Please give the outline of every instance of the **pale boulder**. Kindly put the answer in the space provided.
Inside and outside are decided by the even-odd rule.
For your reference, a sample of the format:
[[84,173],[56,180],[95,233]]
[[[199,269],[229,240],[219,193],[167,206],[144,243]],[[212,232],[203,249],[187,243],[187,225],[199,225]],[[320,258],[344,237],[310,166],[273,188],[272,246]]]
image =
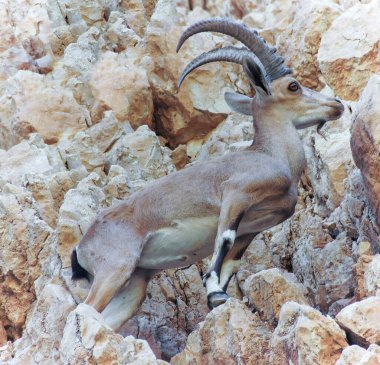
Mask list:
[[313,0],[311,1],[299,1],[297,5],[294,17],[291,23],[279,37],[277,46],[281,55],[285,58],[287,63],[291,66],[297,79],[305,86],[314,89],[320,89],[324,86],[323,82],[320,78],[320,72],[317,57],[319,47],[322,36],[329,28],[332,23],[341,13],[340,7],[333,0]]
[[110,15],[107,24],[107,30],[105,34],[107,42],[110,48],[115,51],[118,52],[125,50],[129,47],[135,47],[140,41],[141,43],[141,38],[130,28],[127,14],[123,13],[119,11],[113,11]]
[[0,172],[2,179],[16,185],[21,185],[25,179],[27,174],[44,174],[45,176],[55,172],[62,171],[64,168],[64,164],[57,153],[57,151],[39,143],[33,143],[33,139],[29,141],[23,141],[10,149],[8,151],[0,150]]
[[367,346],[370,344],[380,344],[380,297],[370,297],[358,302],[356,302],[342,309],[336,317],[337,322],[346,330],[348,336],[352,343],[355,343],[363,346]]
[[[162,0],[157,3],[155,11],[147,28],[148,49],[153,62],[149,75],[156,106],[155,115],[159,132],[168,140],[170,145],[175,146],[186,143],[190,140],[203,138],[223,120],[224,120],[229,109],[223,98],[224,92],[232,88],[232,84],[236,85],[238,89],[248,91],[248,84],[244,83],[241,69],[238,65],[234,65],[218,62],[203,66],[191,73],[178,91],[177,84],[180,73],[191,60],[207,50],[226,45],[222,37],[208,33],[202,33],[188,39],[177,55],[176,50],[177,42],[184,28],[179,25],[179,14],[173,1]],[[189,16],[195,16],[189,20],[189,24],[208,17],[208,13],[197,7]]]
[[307,365],[334,365],[339,358],[341,353],[346,346],[348,346],[345,334],[332,318],[323,316],[319,311],[311,307],[293,302],[286,302],[281,309],[279,321],[271,341],[272,348],[282,347],[287,355],[287,359],[289,363]]
[[210,133],[206,141],[200,149],[197,156],[197,160],[205,160],[214,157],[220,156],[231,150],[231,144],[239,142],[251,142],[253,138],[254,130],[252,117],[240,115],[240,114],[233,113],[228,116],[226,120],[219,124],[217,128]]
[[94,172],[79,183],[77,187],[68,191],[60,208],[57,224],[58,244],[57,250],[61,260],[67,268],[70,264],[70,258],[71,252],[75,245],[78,244],[83,235],[90,226],[96,215],[100,210],[106,206],[105,195],[101,187],[98,186],[102,180],[99,175]]
[[380,347],[376,345],[371,345],[367,350],[363,348],[356,345],[346,347],[343,351],[341,356],[335,365],[380,365]]
[[[373,278],[369,276],[373,274],[372,270],[368,270],[368,268],[374,258],[373,256],[367,255],[361,255],[358,259],[357,263],[355,265],[355,277],[357,285],[356,287],[355,294],[358,300],[363,299],[368,296],[368,283],[372,290],[376,291],[377,279],[378,274],[375,274]],[[376,295],[373,292],[369,295]],[[376,263],[373,267],[376,268]],[[371,273],[370,275],[367,274]]]
[[2,21],[0,25],[0,37],[1,41],[0,52],[0,87],[2,87],[5,80],[15,74],[19,70],[29,70],[40,73],[51,72],[51,59],[46,63],[42,67],[43,59],[50,56],[49,36],[51,35],[52,30],[47,7],[46,2],[34,1],[20,1],[16,2],[9,0],[4,0],[0,9],[0,14]]
[[380,53],[379,49],[380,37],[380,29],[378,25],[378,15],[380,8],[380,0],[373,0],[367,4],[359,3],[351,7],[335,20],[328,31],[323,35],[318,53],[318,62],[324,78],[329,85],[335,92],[340,97],[346,100],[353,100],[357,99],[372,74],[380,72]]
[[285,354],[280,348],[269,350],[269,343],[271,336],[271,330],[265,323],[260,320],[258,315],[251,312],[242,302],[231,298],[223,305],[218,307],[208,314],[204,322],[200,323],[199,328],[189,335],[185,349],[180,353],[171,359],[171,365],[200,364],[218,364],[233,365],[241,363],[249,365],[257,364],[266,365],[283,365],[287,364]]
[[33,201],[32,194],[25,189],[8,183],[2,186],[2,191],[0,195],[0,266],[0,321],[7,330],[7,337],[14,340],[20,337],[22,332],[29,309],[35,298],[34,282],[42,273],[42,268],[51,253],[54,237],[53,231],[40,217]]
[[8,139],[14,140],[16,143],[27,138],[32,132],[38,132],[47,144],[52,144],[57,142],[62,137],[68,138],[80,130],[87,129],[87,123],[90,123],[87,110],[76,102],[71,90],[65,88],[56,80],[50,79],[46,76],[28,71],[20,71],[11,78],[8,79],[3,93],[0,99],[0,116],[3,126],[7,131],[7,136],[0,142],[0,146],[10,148]]
[[380,178],[379,173],[380,169],[380,165],[377,152],[380,144],[380,126],[378,122],[380,115],[380,105],[375,101],[380,99],[380,76],[374,75],[370,79],[361,96],[354,113],[353,120],[353,124],[351,130],[351,146],[353,158],[355,163],[362,173],[363,179],[367,192],[368,199],[373,213],[378,224],[380,223],[380,208],[378,202],[380,198]]
[[369,264],[366,268],[364,275],[364,284],[367,294],[367,296],[376,296],[380,297],[380,256],[379,254],[374,256]]
[[116,364],[152,365],[159,364],[168,364],[164,361],[157,359],[145,341],[136,339],[131,336],[124,338],[116,333],[106,325],[102,316],[91,307],[81,303],[76,309],[69,314],[59,349],[60,357],[60,364],[64,365],[71,364],[69,365],[83,364],[84,359],[90,363],[95,363],[99,365]]
[[146,126],[140,126],[135,132],[126,134],[116,142],[108,152],[107,164],[112,165],[119,165],[125,169],[128,177],[132,182],[142,180],[147,181],[164,176],[171,172],[175,169],[170,157],[171,152],[168,148],[160,146],[160,141],[156,134]]
[[283,304],[289,301],[293,301],[302,304],[309,304],[307,297],[306,289],[301,283],[297,282],[296,278],[293,274],[274,268],[268,270],[264,270],[250,276],[246,279],[242,287],[243,294],[248,297],[249,302],[258,312],[262,320],[268,321],[275,323],[278,321],[281,308]]
[[308,175],[312,185],[314,193],[318,201],[323,201],[325,205],[331,212],[340,205],[345,196],[346,191],[345,186],[345,181],[354,163],[349,144],[351,135],[350,130],[352,115],[349,110],[347,104],[343,115],[339,120],[328,122],[321,132],[325,133],[326,137],[309,131],[309,138],[305,138],[304,148],[307,160]]
[[153,127],[153,100],[150,86],[145,68],[136,64],[136,59],[130,58],[125,54],[119,54],[111,52],[107,52],[102,55],[91,76],[90,85],[95,99],[105,110],[110,109],[115,113],[116,118],[120,121],[129,121],[134,129],[144,124]]
[[47,365],[52,363],[59,364],[59,358],[58,349],[62,336],[68,314],[75,309],[76,304],[68,291],[56,280],[51,282],[47,283],[41,293],[39,293],[39,297],[30,316],[22,338],[14,344],[14,359],[7,365],[39,364]]

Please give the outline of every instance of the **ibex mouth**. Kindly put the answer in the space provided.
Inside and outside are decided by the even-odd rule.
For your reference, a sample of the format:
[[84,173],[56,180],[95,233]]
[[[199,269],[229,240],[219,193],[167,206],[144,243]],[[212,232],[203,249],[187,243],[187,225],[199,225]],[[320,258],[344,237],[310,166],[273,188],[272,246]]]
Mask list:
[[317,133],[326,140],[327,139],[325,133],[322,131],[321,130],[326,123],[328,121],[324,120],[323,120],[318,124],[317,129]]
[[333,120],[341,117],[344,111],[344,106],[342,102],[337,99],[335,100],[337,101],[330,102],[326,104],[326,105],[332,109],[330,115]]

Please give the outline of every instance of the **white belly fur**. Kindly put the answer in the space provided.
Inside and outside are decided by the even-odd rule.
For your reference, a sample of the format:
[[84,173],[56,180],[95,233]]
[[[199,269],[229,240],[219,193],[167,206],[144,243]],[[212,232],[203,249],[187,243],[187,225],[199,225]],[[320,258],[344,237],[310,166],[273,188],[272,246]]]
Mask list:
[[217,231],[218,217],[214,216],[213,217],[191,218],[179,221],[174,221],[170,227],[166,227],[150,234],[139,261],[138,267],[149,269],[166,269],[186,266],[196,262],[209,255],[213,252],[215,236]]

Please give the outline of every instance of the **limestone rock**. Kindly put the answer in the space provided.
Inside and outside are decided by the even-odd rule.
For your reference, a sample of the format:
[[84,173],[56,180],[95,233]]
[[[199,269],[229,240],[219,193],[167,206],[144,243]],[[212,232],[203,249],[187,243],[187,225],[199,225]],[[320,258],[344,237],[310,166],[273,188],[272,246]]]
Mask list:
[[84,360],[88,362],[103,365],[114,363],[143,365],[144,364],[168,364],[165,362],[157,359],[145,341],[135,339],[131,336],[125,338],[114,333],[105,323],[102,316],[91,307],[84,304],[80,304],[77,309],[69,314],[59,350],[60,354],[60,362],[62,365],[71,364],[83,364]]
[[271,335],[270,329],[259,319],[258,315],[250,312],[247,307],[238,300],[230,298],[224,305],[218,307],[208,314],[204,322],[200,324],[198,329],[189,335],[185,350],[177,355],[171,360],[171,364],[175,365],[196,364],[217,363],[229,365],[240,363],[249,364],[260,364],[264,365],[268,364],[287,364],[284,353],[273,348],[273,352],[269,352],[269,342]]
[[211,157],[221,156],[227,152],[231,151],[231,145],[236,142],[246,141],[247,142],[253,140],[253,124],[252,117],[243,116],[238,114],[232,113],[213,131],[212,131],[207,140],[202,146],[197,157],[197,160],[203,160],[208,159]]
[[300,213],[299,218],[301,218],[300,227],[308,227],[295,242],[295,252],[292,258],[292,263],[293,271],[297,277],[303,284],[307,288],[312,299],[321,310],[327,312],[331,304],[338,300],[352,296],[355,284],[352,270],[354,263],[352,255],[350,252],[350,241],[344,232],[334,240],[326,231],[322,229],[322,223],[320,218],[313,217]]
[[324,317],[320,312],[308,306],[299,304],[292,302],[288,302],[283,305],[281,309],[279,321],[271,341],[271,346],[275,348],[282,347],[287,355],[287,360],[295,364],[312,365],[316,364],[325,365],[334,365],[339,358],[342,351],[348,345],[344,333],[335,322],[335,321],[328,317]]
[[29,141],[23,141],[13,147],[8,151],[0,150],[0,171],[2,179],[16,185],[21,185],[27,174],[43,174],[48,175],[54,172],[62,171],[64,168],[64,164],[57,152],[53,149],[51,149],[42,143],[35,143],[31,140]]
[[119,11],[112,11],[109,17],[107,24],[106,38],[110,48],[115,51],[119,52],[125,50],[129,47],[133,47],[137,45],[142,39],[130,28],[127,14],[123,13]]
[[105,196],[102,190],[99,186],[101,178],[98,174],[92,173],[80,182],[76,188],[72,189],[67,192],[59,213],[59,217],[57,225],[58,243],[58,252],[65,267],[69,266],[71,252],[74,247],[80,240],[91,224],[99,210],[105,207]]
[[314,89],[321,89],[323,82],[319,78],[319,66],[317,60],[317,56],[322,35],[328,30],[334,19],[340,15],[341,11],[338,5],[334,2],[330,0],[315,0],[304,2],[302,1],[298,2],[298,6],[295,13],[294,19],[285,31],[280,37],[278,43],[279,52],[285,57],[287,63],[293,68],[295,76],[305,86]]
[[[150,55],[154,63],[149,75],[156,107],[155,116],[158,131],[166,138],[172,146],[185,143],[192,139],[202,138],[222,121],[229,110],[223,98],[224,93],[232,82],[241,90],[246,90],[246,86],[238,75],[242,75],[241,69],[236,65],[217,63],[206,65],[194,71],[185,80],[179,92],[177,88],[178,77],[188,62],[207,50],[224,45],[224,39],[206,32],[190,38],[183,46],[178,54],[175,52],[177,41],[184,28],[179,26],[179,15],[173,2],[165,0],[159,0],[147,30],[147,38]],[[208,17],[207,12],[199,12],[192,22]]]
[[306,289],[302,284],[298,283],[293,273],[282,272],[276,268],[264,270],[247,278],[244,283],[242,288],[243,292],[248,298],[249,302],[258,312],[261,319],[275,323],[278,321],[281,308],[285,302],[292,301],[302,304],[308,304],[308,300],[306,296]]
[[253,274],[255,274],[265,270],[273,268],[274,266],[272,254],[269,250],[263,237],[256,237],[251,243],[248,247],[243,256],[241,260],[240,266],[237,275],[238,279],[241,287],[244,287],[245,280]]
[[171,162],[169,148],[161,147],[159,139],[154,132],[150,130],[147,126],[141,126],[133,133],[127,134],[118,140],[112,147],[108,153],[108,158],[107,160],[109,165],[119,165],[125,169],[130,180],[151,180],[166,175],[170,172],[174,171],[174,166]]
[[346,330],[348,337],[352,343],[367,346],[370,344],[380,344],[380,297],[370,297],[358,302],[354,303],[342,309],[342,310],[336,317],[337,322]]
[[69,44],[64,50],[63,65],[70,75],[77,76],[86,76],[93,68],[99,57],[100,51],[100,46],[99,42],[100,32],[97,27],[92,27],[82,34],[81,34],[75,42]]
[[380,76],[372,76],[361,96],[354,115],[351,133],[351,147],[354,160],[363,175],[363,180],[367,190],[369,202],[378,224],[380,223],[380,214],[378,202],[380,195],[380,189],[378,173],[379,171],[379,164],[376,151],[380,142],[380,129],[377,122],[380,115],[380,106],[375,102],[380,96]]
[[380,364],[380,347],[376,345],[371,345],[366,351],[364,348],[354,345],[345,348],[342,353],[341,357],[339,359],[336,363],[336,365],[376,365]]
[[71,91],[62,87],[58,81],[49,79],[45,76],[28,71],[20,71],[7,81],[4,92],[0,99],[0,117],[2,121],[3,128],[7,131],[6,139],[0,141],[0,147],[9,149],[11,141],[17,142],[28,137],[31,133],[38,132],[48,144],[56,143],[61,137],[68,137],[78,131],[87,128],[87,122],[89,122],[88,112],[76,102]]
[[30,192],[23,188],[6,183],[0,194],[0,270],[0,320],[7,331],[8,339],[14,340],[20,337],[30,306],[35,301],[34,282],[42,273],[42,266],[49,256],[52,249],[53,234],[52,230],[39,216]]
[[364,284],[366,291],[367,296],[376,296],[380,297],[380,256],[379,254],[375,256],[374,256],[371,261],[366,268],[364,275]]
[[[329,30],[323,35],[318,53],[318,61],[323,75],[328,84],[330,85],[338,96],[346,100],[353,100],[357,99],[361,91],[365,86],[372,73],[380,73],[380,55],[379,51],[380,31],[378,24],[377,14],[380,8],[380,4],[379,0],[373,0],[367,4],[359,3],[350,8],[334,21]],[[360,28],[355,25],[362,24]]]
[[135,64],[135,60],[123,54],[119,55],[112,52],[106,52],[102,56],[92,74],[90,85],[96,101],[106,110],[111,108],[119,121],[129,121],[134,129],[143,124],[153,127],[153,99],[145,68]]
[[186,342],[187,335],[196,329],[199,322],[203,321],[209,311],[207,304],[207,295],[202,283],[201,272],[205,272],[206,268],[200,263],[187,268],[168,270],[160,274],[156,277],[152,279],[148,286],[146,298],[135,316],[124,325],[120,333],[124,335],[132,335],[147,340],[154,353],[163,359],[168,360],[179,352],[183,350]]
[[14,354],[14,358],[8,365],[37,364],[46,364],[52,363],[59,364],[59,355],[57,350],[62,337],[68,314],[74,309],[76,304],[68,291],[60,285],[52,283],[48,283],[42,291],[30,317],[22,338],[15,343]]
[[[0,87],[2,87],[5,80],[15,74],[19,70],[30,70],[34,72],[46,73],[51,71],[50,45],[48,40],[51,33],[50,21],[46,5],[38,1],[30,1],[32,2],[23,1],[15,2],[8,0],[3,1],[0,13],[2,20],[0,27],[1,46],[0,47]],[[45,57],[50,58],[44,65],[39,64]]]
[[179,170],[186,166],[186,164],[190,162],[189,158],[187,154],[187,149],[185,145],[180,145],[175,149],[174,149],[171,155],[173,162],[173,163],[176,167],[177,170]]
[[[356,291],[355,292],[356,296],[359,300],[363,299],[368,296],[366,283],[365,282],[364,276],[367,271],[367,269],[369,265],[373,259],[373,256],[367,255],[361,255],[358,259],[357,263],[355,265],[355,274],[357,285]],[[376,274],[375,276],[375,283],[376,281]],[[373,292],[372,295],[374,295]]]
[[326,138],[318,134],[312,135],[308,138],[305,138],[305,153],[308,161],[307,170],[314,193],[318,201],[321,202],[331,211],[337,208],[342,201],[345,195],[345,181],[353,164],[352,154],[349,146],[350,136],[351,114],[347,106],[344,113],[340,120],[329,122],[323,130],[327,134]]

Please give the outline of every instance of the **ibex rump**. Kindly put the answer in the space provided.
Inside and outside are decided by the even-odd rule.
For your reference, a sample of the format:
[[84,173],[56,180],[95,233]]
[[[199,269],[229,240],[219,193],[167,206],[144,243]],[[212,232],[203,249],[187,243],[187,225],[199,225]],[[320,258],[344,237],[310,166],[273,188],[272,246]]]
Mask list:
[[204,278],[209,304],[213,308],[227,300],[226,288],[231,277],[236,271],[240,258],[255,235],[260,232],[284,221],[293,214],[297,198],[297,185],[305,165],[305,157],[301,141],[296,130],[339,118],[344,110],[340,100],[326,97],[303,87],[288,74],[292,71],[283,66],[283,59],[253,31],[238,23],[225,19],[212,19],[197,23],[186,30],[181,39],[178,48],[193,34],[205,31],[217,31],[233,36],[248,47],[243,49],[228,47],[207,52],[198,57],[187,66],[180,79],[179,86],[187,74],[200,65],[217,60],[240,63],[256,92],[253,98],[231,93],[225,94],[226,102],[236,111],[253,116],[255,135],[252,145],[245,150],[193,165],[155,181],[132,195],[125,201],[101,212],[72,254],[73,279],[93,275],[93,282],[86,301],[104,315],[107,323],[116,330],[131,317],[143,300],[149,279],[161,270],[189,265],[213,253],[208,271]]

